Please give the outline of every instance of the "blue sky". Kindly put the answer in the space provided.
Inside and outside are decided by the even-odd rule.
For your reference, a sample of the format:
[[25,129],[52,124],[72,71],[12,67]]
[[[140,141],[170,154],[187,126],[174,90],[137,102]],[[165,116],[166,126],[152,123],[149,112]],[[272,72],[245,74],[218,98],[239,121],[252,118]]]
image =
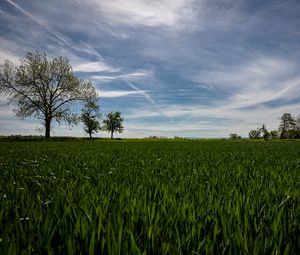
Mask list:
[[[118,111],[123,112],[125,130],[121,137],[173,136],[196,137],[227,137],[231,133],[237,133],[247,137],[248,132],[264,123],[268,129],[277,129],[279,122],[278,118],[286,111],[298,116],[300,112],[300,4],[298,0],[273,1],[219,0],[63,0],[1,0],[0,5],[0,60],[8,59],[17,64],[20,58],[28,51],[34,50],[45,51],[49,57],[64,56],[69,58],[74,70],[79,77],[92,81],[98,92],[101,112]],[[0,107],[0,135],[21,134],[39,134],[36,129],[42,125],[33,119],[20,120],[15,117],[11,107]],[[52,135],[85,136],[81,125],[70,130],[64,126],[55,125]],[[105,132],[97,136],[109,136]],[[5,98],[1,97],[0,102],[5,102]]]

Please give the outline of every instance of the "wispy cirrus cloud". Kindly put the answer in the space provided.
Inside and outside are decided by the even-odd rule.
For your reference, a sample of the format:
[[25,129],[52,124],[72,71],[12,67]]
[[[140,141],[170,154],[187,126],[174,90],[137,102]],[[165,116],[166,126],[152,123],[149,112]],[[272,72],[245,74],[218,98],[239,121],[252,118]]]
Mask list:
[[140,92],[148,102],[154,106],[158,112],[162,112],[162,109],[160,107],[155,101],[149,94],[147,91],[144,91],[139,88],[130,81],[125,79],[124,80],[126,84],[137,92]]
[[297,65],[293,62],[288,61],[283,58],[274,58],[266,56],[261,56],[251,59],[242,66],[225,66],[222,70],[204,71],[189,78],[201,87],[203,84],[207,84],[217,90],[230,91],[230,95],[226,102],[221,102],[232,108],[238,108],[249,107],[275,100],[291,100],[296,97],[300,91],[300,83],[299,76],[297,72]]
[[174,135],[186,136],[187,132],[189,136],[200,137],[227,137],[228,134],[237,132],[246,137],[251,129],[255,129],[265,123],[269,130],[273,130],[278,128],[280,115],[285,112],[290,112],[296,117],[300,107],[300,102],[288,105],[283,105],[279,107],[273,108],[262,106],[258,106],[254,109],[249,109],[245,111],[235,109],[225,106],[205,107],[199,108],[199,105],[183,106],[177,105],[168,106],[166,105],[162,106],[164,109],[163,114],[159,112],[155,112],[145,109],[132,111],[128,113],[127,122],[137,126],[135,128],[143,126],[143,134],[151,133],[153,135],[163,134],[171,136]]
[[97,61],[99,62],[83,62],[76,64],[73,66],[73,70],[76,72],[118,72],[122,69],[118,68],[115,68],[107,64],[108,63],[101,62]]
[[19,63],[19,59],[18,56],[17,56],[13,53],[9,51],[3,50],[4,51],[0,51],[0,59],[2,60],[6,59],[9,60],[15,64]]
[[126,73],[114,75],[95,75],[91,77],[91,79],[104,82],[108,81],[121,80],[139,80],[151,77],[152,76],[152,72],[147,70],[137,70],[136,72]]
[[25,15],[36,22],[40,25],[50,33],[54,36],[60,41],[66,45],[68,45],[70,44],[67,38],[52,27],[48,24],[37,18],[28,11],[27,11],[15,2],[11,0],[6,0],[6,2],[7,2],[13,6]]
[[86,53],[93,56],[97,57],[97,62],[91,63],[84,63],[78,64],[75,68],[80,68],[83,70],[91,70],[92,73],[97,67],[101,71],[115,71],[120,70],[116,68],[112,68],[108,63],[107,65],[104,60],[100,53],[96,50],[87,42],[83,42],[75,43],[72,39],[65,35],[60,32],[44,20],[31,13],[30,11],[24,9],[22,6],[11,0],[7,0],[5,1],[14,7],[23,14],[28,17],[39,25],[55,38],[61,48],[63,45],[70,54],[72,59],[72,53],[70,52],[70,48],[75,54]]
[[[135,25],[142,25],[151,27],[162,26],[166,26],[171,27],[177,25],[181,25],[189,20],[193,17],[195,10],[195,6],[194,1],[188,0],[179,0],[175,1],[169,0],[154,1],[138,0],[126,1],[118,0],[106,1],[102,1],[88,0],[87,2],[91,4],[101,12],[108,21],[112,22],[116,22],[120,24]],[[200,4],[199,0],[197,4]]]
[[120,91],[122,90],[98,90],[100,89],[96,90],[100,98],[112,98],[125,97],[129,96],[144,95],[144,94],[149,92],[150,91],[142,90],[136,90],[132,91],[124,90]]

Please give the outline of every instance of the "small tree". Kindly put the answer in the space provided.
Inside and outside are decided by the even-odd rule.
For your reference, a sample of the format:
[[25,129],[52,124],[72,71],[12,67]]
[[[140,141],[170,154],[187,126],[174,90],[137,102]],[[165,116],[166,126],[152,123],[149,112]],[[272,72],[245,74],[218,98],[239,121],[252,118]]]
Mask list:
[[249,133],[249,138],[252,139],[259,139],[261,137],[261,133],[260,129],[255,129],[257,130],[251,130]]
[[296,120],[295,135],[295,137],[293,138],[300,139],[300,116],[298,116]]
[[271,139],[275,139],[278,138],[278,131],[277,130],[274,130],[270,131],[270,133]]
[[267,130],[265,124],[263,124],[261,128],[257,128],[256,130],[251,130],[249,133],[249,138],[252,139],[256,139],[265,138],[263,139],[268,140],[270,138],[270,134]]
[[77,115],[72,111],[72,107],[79,101],[89,100],[96,97],[96,93],[94,88],[90,82],[83,81],[75,76],[68,59],[61,57],[55,58],[49,62],[45,53],[41,53],[37,52],[28,52],[21,62],[19,66],[15,66],[7,60],[0,66],[0,94],[6,95],[10,103],[16,106],[15,110],[17,117],[23,118],[30,117],[36,118],[42,120],[45,127],[45,138],[50,137],[51,124],[54,119],[59,122],[64,121],[70,123],[74,123],[78,120]]
[[265,124],[263,124],[261,129],[262,135],[264,139],[265,140],[269,140],[270,138],[270,134],[267,129]]
[[292,116],[290,113],[284,113],[281,117],[280,119],[281,121],[279,126],[280,136],[281,139],[287,138],[291,138],[292,134],[293,134],[293,130],[297,129],[296,128],[296,121]]
[[237,140],[241,139],[241,136],[235,133],[233,133],[229,135],[229,138],[233,140]]
[[100,116],[99,106],[96,101],[88,101],[84,106],[84,107],[82,110],[81,119],[84,125],[84,130],[88,135],[89,133],[89,137],[92,138],[92,135],[96,133],[100,130],[100,122],[97,120],[101,117]]
[[123,121],[123,117],[121,117],[121,112],[111,112],[106,115],[106,119],[103,120],[103,125],[102,129],[111,133],[111,139],[113,139],[113,136],[114,132],[122,133],[124,129],[123,124],[122,126]]

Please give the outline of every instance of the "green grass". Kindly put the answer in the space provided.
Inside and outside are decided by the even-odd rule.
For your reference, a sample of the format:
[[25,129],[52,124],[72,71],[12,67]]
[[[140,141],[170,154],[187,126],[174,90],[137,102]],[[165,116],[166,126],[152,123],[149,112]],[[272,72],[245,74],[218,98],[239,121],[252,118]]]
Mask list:
[[0,142],[0,254],[198,254],[296,254],[300,249],[300,143],[293,141],[262,142],[209,140],[199,141],[158,141],[146,140],[99,141],[76,140],[72,141]]

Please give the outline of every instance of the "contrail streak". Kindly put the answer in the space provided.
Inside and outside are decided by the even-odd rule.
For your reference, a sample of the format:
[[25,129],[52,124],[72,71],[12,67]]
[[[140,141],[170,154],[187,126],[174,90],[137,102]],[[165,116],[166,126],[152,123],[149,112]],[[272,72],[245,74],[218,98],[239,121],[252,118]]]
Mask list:
[[137,87],[131,82],[125,79],[123,79],[126,84],[133,89],[139,92],[140,92],[140,94],[144,96],[146,100],[152,104],[158,111],[159,112],[163,114],[163,111],[162,110],[158,105],[151,97],[148,93],[142,90]]
[[14,7],[33,20],[41,26],[51,34],[57,39],[61,42],[70,47],[74,50],[78,52],[80,52],[84,51],[92,55],[98,56],[97,57],[101,60],[103,60],[103,57],[90,45],[86,43],[84,43],[85,48],[89,49],[88,50],[84,50],[72,45],[71,40],[71,39],[65,36],[59,32],[51,26],[45,22],[40,20],[33,15],[29,12],[24,9],[19,5],[11,0],[5,0],[10,4],[14,6]]
[[52,27],[46,23],[40,20],[35,17],[30,13],[22,8],[22,7],[10,0],[6,0],[9,4],[13,5],[13,6],[24,14],[32,19],[40,25],[45,29],[59,40],[65,44],[68,45],[70,45],[67,38],[61,34]]

